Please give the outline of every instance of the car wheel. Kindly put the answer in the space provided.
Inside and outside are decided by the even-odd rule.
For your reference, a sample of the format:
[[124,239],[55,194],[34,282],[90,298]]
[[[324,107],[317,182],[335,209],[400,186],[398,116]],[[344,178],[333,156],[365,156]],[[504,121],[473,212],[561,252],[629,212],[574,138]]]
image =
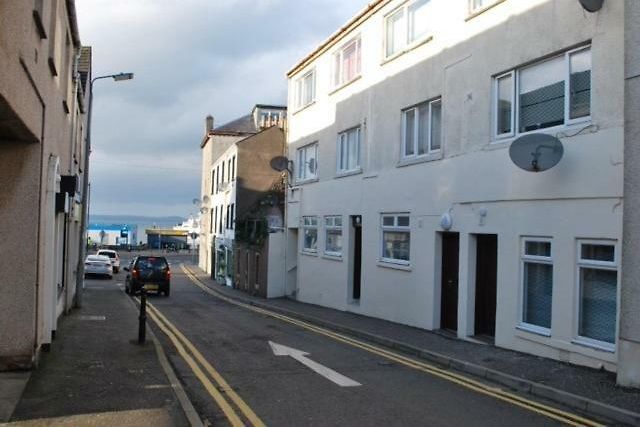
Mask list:
[[117,273],[115,274],[119,273],[119,267],[114,267],[114,270],[113,268],[114,273]]
[[125,284],[125,292],[126,294],[130,294],[131,292],[129,286]]
[[164,293],[165,297],[169,297],[170,295],[170,288],[166,287],[168,288],[165,288]]

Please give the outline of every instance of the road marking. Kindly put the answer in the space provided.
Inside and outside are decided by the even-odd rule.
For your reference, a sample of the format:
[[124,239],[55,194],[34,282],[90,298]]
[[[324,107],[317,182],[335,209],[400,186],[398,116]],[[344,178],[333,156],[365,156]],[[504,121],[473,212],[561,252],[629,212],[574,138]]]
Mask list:
[[604,426],[597,422],[569,412],[528,399],[500,388],[491,386],[468,377],[405,356],[332,331],[327,329],[274,312],[232,299],[217,291],[210,288],[182,264],[182,269],[193,283],[207,293],[231,304],[298,326],[352,346],[356,347],[409,367],[460,385],[464,387],[509,403],[572,426],[586,426],[599,427]]
[[299,350],[269,341],[269,344],[275,356],[289,356],[301,363],[320,375],[342,387],[348,387],[361,386],[361,384],[325,366],[306,357],[306,356],[310,354]]
[[[190,341],[152,304],[147,301],[148,313],[149,316],[170,339],[182,357],[186,361],[205,388],[218,404],[228,418],[232,425],[244,425],[231,406],[220,392],[222,392],[230,399],[253,426],[260,427],[266,426],[255,413],[229,385],[219,372],[211,365]],[[196,362],[196,359],[217,384],[215,386],[204,373],[200,367]],[[237,422],[241,424],[234,424]]]

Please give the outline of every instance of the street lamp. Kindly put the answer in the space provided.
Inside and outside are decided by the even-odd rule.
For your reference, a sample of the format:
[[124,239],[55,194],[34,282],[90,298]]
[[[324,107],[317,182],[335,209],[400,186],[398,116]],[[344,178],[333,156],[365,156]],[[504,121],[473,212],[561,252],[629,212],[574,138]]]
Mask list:
[[111,78],[116,82],[134,79],[134,73],[120,73],[115,74],[99,76],[92,79],[89,88],[89,99],[86,142],[84,153],[84,176],[82,196],[82,205],[83,209],[81,221],[79,241],[79,255],[77,268],[76,287],[76,296],[75,303],[76,307],[80,307],[82,299],[82,289],[84,277],[84,263],[86,248],[86,232],[88,216],[88,197],[89,175],[89,157],[91,149],[91,136],[92,116],[93,94],[93,86],[96,80]]

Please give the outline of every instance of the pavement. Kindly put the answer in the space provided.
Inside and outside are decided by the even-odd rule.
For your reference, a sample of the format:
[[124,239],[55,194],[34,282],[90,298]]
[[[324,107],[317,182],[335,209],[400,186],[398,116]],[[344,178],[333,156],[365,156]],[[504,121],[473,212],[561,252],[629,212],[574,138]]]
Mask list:
[[210,288],[228,297],[298,319],[428,360],[444,367],[483,378],[521,392],[558,403],[597,417],[603,417],[625,425],[640,425],[640,390],[620,388],[616,385],[614,373],[579,366],[500,348],[490,345],[462,340],[446,334],[424,330],[387,321],[300,302],[286,298],[266,300],[217,283],[196,266],[188,265],[189,270]]
[[168,364],[163,365],[154,341],[155,337],[148,330],[146,344],[137,344],[138,324],[138,309],[117,284],[120,280],[85,280],[82,307],[60,318],[56,338],[51,345],[50,351],[42,353],[38,368],[30,372],[0,373],[0,423],[9,421],[8,425],[25,426],[188,426],[190,422],[178,396],[180,386],[164,372]]

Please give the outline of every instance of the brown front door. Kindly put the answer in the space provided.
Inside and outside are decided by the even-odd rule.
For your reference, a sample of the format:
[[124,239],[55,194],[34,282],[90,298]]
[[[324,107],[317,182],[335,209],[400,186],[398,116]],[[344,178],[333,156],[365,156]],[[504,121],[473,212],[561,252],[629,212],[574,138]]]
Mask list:
[[495,336],[496,301],[497,295],[497,235],[477,235],[476,274],[475,309],[475,335]]
[[441,304],[441,328],[456,331],[457,327],[458,301],[458,280],[459,258],[459,233],[442,233],[442,261]]

